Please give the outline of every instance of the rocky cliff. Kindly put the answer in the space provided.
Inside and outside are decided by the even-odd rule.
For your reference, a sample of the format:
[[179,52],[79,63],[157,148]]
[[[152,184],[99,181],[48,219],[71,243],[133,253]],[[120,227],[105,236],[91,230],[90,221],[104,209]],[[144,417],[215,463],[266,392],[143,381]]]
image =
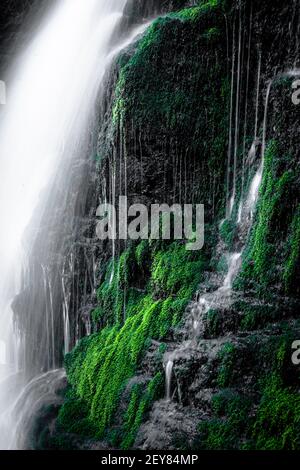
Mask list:
[[[46,426],[34,436],[36,448],[67,448],[226,449],[295,449],[300,447],[300,397],[299,368],[291,360],[293,340],[300,339],[299,304],[300,207],[299,202],[299,107],[292,102],[292,84],[299,75],[299,48],[300,6],[298,1],[240,0],[200,0],[196,2],[177,1],[129,2],[123,26],[124,31],[147,18],[155,18],[139,40],[120,54],[107,75],[99,101],[96,155],[85,164],[87,180],[76,187],[85,191],[84,204],[78,199],[78,223],[61,265],[66,267],[63,275],[73,282],[69,295],[73,346],[80,337],[84,336],[65,359],[69,385],[57,417],[55,431]],[[205,204],[205,245],[201,251],[187,251],[184,243],[178,241],[100,242],[95,237],[95,212],[99,201],[117,202],[119,195],[127,195],[130,203]],[[18,306],[24,299],[25,291],[14,305],[21,329],[26,329]]]

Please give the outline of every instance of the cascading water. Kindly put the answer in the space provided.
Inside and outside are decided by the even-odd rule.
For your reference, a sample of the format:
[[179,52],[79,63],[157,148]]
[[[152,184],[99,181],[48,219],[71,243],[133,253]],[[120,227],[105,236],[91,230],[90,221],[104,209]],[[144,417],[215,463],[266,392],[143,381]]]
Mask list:
[[53,407],[62,403],[62,396],[57,393],[65,387],[65,373],[62,368],[57,370],[52,370],[36,377],[25,386],[10,407],[3,413],[1,427],[2,434],[1,439],[1,447],[7,449],[26,449],[30,448],[31,433],[33,432],[35,423],[42,409],[48,406]]
[[167,364],[166,365],[166,398],[168,401],[171,400],[171,388],[172,372],[173,366],[174,364],[172,360],[168,360]]
[[[2,383],[0,394],[0,448],[22,448],[28,445],[22,436],[37,408],[51,399],[64,376],[63,371],[55,370],[61,363],[61,343],[64,342],[64,352],[68,352],[79,337],[78,318],[75,325],[71,324],[71,297],[75,297],[74,277],[78,268],[73,251],[66,251],[68,233],[72,233],[78,202],[76,198],[85,175],[83,170],[78,183],[75,177],[82,165],[85,157],[93,148],[92,132],[95,106],[101,82],[112,59],[138,35],[144,31],[147,25],[140,26],[112,50],[109,46],[115,30],[122,16],[126,0],[63,0],[54,6],[32,41],[18,60],[9,80],[8,103],[1,118],[0,127],[0,170],[3,177],[0,189],[0,214],[3,228],[0,237],[0,371]],[[21,322],[26,322],[23,332],[18,319],[18,334],[14,334],[12,303],[14,298],[13,310],[22,313]],[[90,290],[95,291],[95,261],[93,253],[90,272],[85,273],[91,284]],[[90,321],[85,319],[86,334],[91,334]],[[49,255],[52,249],[56,250],[58,261]],[[63,226],[62,232],[52,232],[55,226]],[[22,372],[18,364],[18,357],[22,358]],[[48,218],[53,222],[47,231]],[[72,313],[78,307],[78,303],[72,306]],[[12,387],[16,394],[9,394]]]
[[[263,138],[260,164],[249,186],[248,193],[243,201],[241,200],[236,222],[240,250],[233,253],[223,253],[227,261],[227,272],[223,279],[222,285],[214,291],[203,294],[198,294],[198,298],[193,304],[190,313],[191,318],[188,321],[187,339],[180,344],[178,348],[166,353],[164,358],[165,370],[166,396],[167,402],[171,401],[172,395],[171,384],[172,386],[172,374],[176,360],[189,357],[190,351],[197,347],[197,340],[202,332],[202,322],[204,315],[210,310],[217,309],[226,304],[230,303],[233,283],[239,271],[242,261],[242,256],[247,237],[253,220],[253,216],[258,198],[263,172],[266,147],[267,126],[269,99],[273,80],[271,80],[267,87],[264,110],[263,128],[262,130]],[[249,153],[256,153],[255,140],[252,145]],[[221,226],[226,221],[222,220]],[[231,216],[231,211],[227,215]]]

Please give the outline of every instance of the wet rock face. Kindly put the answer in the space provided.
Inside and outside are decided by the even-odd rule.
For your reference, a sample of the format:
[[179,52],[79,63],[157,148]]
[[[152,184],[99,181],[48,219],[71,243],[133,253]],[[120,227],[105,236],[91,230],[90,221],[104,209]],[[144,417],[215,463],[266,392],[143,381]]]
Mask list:
[[165,401],[161,401],[155,403],[150,414],[150,420],[141,426],[137,440],[134,447],[138,449],[147,450],[165,450],[188,449],[192,448],[195,439],[197,435],[197,424],[205,412],[197,409],[192,410],[188,413],[183,407],[175,403],[169,403]]
[[[144,352],[131,378],[120,391],[121,398],[112,426],[111,440],[105,444],[72,436],[72,446],[81,448],[112,447],[124,423],[132,391],[140,398],[156,375],[164,376],[167,362],[172,359],[169,400],[164,399],[164,387],[160,380],[156,393],[146,398],[141,407],[144,422],[128,445],[144,449],[241,448],[247,444],[251,448],[296,446],[292,439],[285,443],[274,441],[277,435],[285,433],[287,424],[281,417],[289,402],[296,408],[299,386],[297,372],[290,360],[290,344],[300,337],[298,240],[293,231],[299,199],[299,110],[291,101],[291,80],[280,72],[296,68],[298,54],[299,10],[296,2],[248,0],[241,2],[223,2],[226,10],[209,10],[193,20],[187,14],[158,20],[142,49],[137,44],[127,49],[109,71],[99,101],[97,137],[96,162],[83,159],[74,165],[71,177],[74,184],[64,209],[50,206],[42,228],[37,228],[36,246],[39,256],[32,261],[28,275],[29,281],[13,304],[19,329],[30,336],[34,326],[39,338],[26,361],[35,371],[40,365],[41,343],[47,340],[43,321],[36,322],[36,309],[42,312],[41,318],[51,314],[51,296],[54,291],[55,329],[54,364],[61,364],[63,357],[63,301],[67,300],[71,318],[72,346],[87,333],[92,311],[99,305],[95,290],[103,281],[112,251],[111,243],[100,244],[95,237],[95,216],[97,204],[105,199],[110,202],[126,192],[130,203],[139,202],[148,206],[154,202],[205,203],[208,227],[206,279],[184,313],[181,321],[155,340],[146,337]],[[272,140],[278,143],[268,157],[268,179],[263,182],[262,196],[266,195],[249,228],[250,214],[237,230],[238,204],[242,192],[247,193],[251,181],[259,167],[263,145],[266,91],[270,79],[274,80],[270,92],[265,131],[267,144]],[[196,3],[181,1],[144,1],[128,2],[123,30],[127,30],[143,19]],[[230,295],[216,296],[229,268],[225,253],[241,252],[243,246],[245,257]],[[141,295],[149,288],[149,260],[143,258],[143,268],[133,265],[134,290]],[[218,229],[225,212],[227,190],[232,191],[234,176],[236,180],[236,199],[229,222]],[[37,423],[38,432],[49,420],[51,429],[57,410],[52,410]],[[167,293],[156,286],[154,301],[163,301],[167,295],[176,298],[176,293]],[[115,314],[114,310],[101,323],[101,327],[110,326]],[[116,259],[125,250],[122,241],[114,246]],[[43,367],[46,371],[52,360],[51,349]],[[44,259],[45,239],[50,247],[50,255]],[[200,299],[210,299],[210,308],[203,308]],[[279,415],[279,432],[271,418]],[[115,294],[125,298],[122,284]],[[279,397],[280,408],[271,400],[272,396]],[[266,429],[266,435],[256,435],[258,428]],[[271,412],[265,409],[265,402],[270,402]],[[160,246],[157,251],[164,252],[166,246]]]
[[[296,3],[292,9],[275,2],[249,1],[227,5],[226,14],[219,10],[203,14],[194,22],[180,16],[159,20],[142,52],[137,44],[125,52],[109,73],[100,110],[100,130],[98,138],[98,154],[101,162],[95,175],[95,195],[110,201],[126,191],[130,202],[141,202],[148,205],[154,202],[205,202],[207,221],[211,226],[208,243],[211,260],[205,284],[199,286],[198,294],[187,309],[179,326],[171,328],[158,342],[147,338],[147,348],[138,365],[135,378],[129,379],[112,424],[113,435],[123,432],[124,420],[129,405],[139,408],[130,401],[130,390],[145,391],[154,376],[165,374],[168,360],[173,362],[170,386],[170,401],[165,400],[161,382],[158,388],[159,401],[144,407],[144,421],[135,440],[125,441],[127,445],[149,449],[172,448],[241,448],[246,445],[263,449],[274,436],[271,415],[280,413],[274,402],[269,415],[264,403],[277,394],[285,406],[298,398],[297,372],[290,362],[290,346],[299,333],[297,313],[299,307],[297,282],[299,273],[294,265],[289,287],[282,276],[283,272],[292,272],[283,265],[299,196],[297,109],[291,105],[290,82],[279,73],[295,67],[299,47],[295,40],[298,24]],[[263,182],[263,193],[267,195],[265,207],[258,205],[256,215],[250,212],[237,224],[240,197],[251,189],[250,184],[259,168],[264,144],[269,144],[272,139],[278,141],[277,153],[270,154],[269,172],[272,180]],[[240,253],[244,247],[243,262],[239,274],[234,272],[236,283],[231,294],[212,298],[225,281],[230,257],[223,254]],[[272,220],[259,221],[269,210],[268,199],[280,186],[277,182],[285,172],[293,174],[290,184],[285,187],[287,197],[277,197]],[[218,230],[226,205],[226,188],[231,194],[236,179],[236,196],[231,219]],[[100,248],[99,259],[106,261],[111,254],[111,244]],[[139,4],[134,22],[150,13]],[[210,309],[202,309],[199,303],[204,294],[210,299]],[[261,252],[269,253],[267,260],[257,254],[256,235],[261,245]],[[275,79],[270,94],[266,111],[266,93],[270,79]],[[286,444],[272,440],[275,447],[295,445],[292,439]],[[164,293],[157,289],[154,300],[164,299]],[[116,243],[117,256],[124,250],[123,244]],[[267,430],[265,436],[255,434],[260,427]],[[282,420],[280,431],[283,435],[288,424]],[[261,231],[264,226],[271,228],[268,232]],[[272,254],[275,261],[269,269]],[[287,391],[287,387],[292,387],[291,397]]]
[[[126,191],[130,203],[139,202],[148,205],[156,202],[173,203],[200,201],[207,204],[207,219],[220,209],[222,199],[226,157],[225,144],[227,137],[227,116],[219,112],[220,107],[226,107],[225,94],[226,65],[222,59],[226,53],[226,44],[213,39],[211,45],[204,34],[205,30],[216,25],[225,35],[225,25],[223,17],[208,14],[201,23],[201,27],[173,18],[162,20],[156,26],[158,38],[141,55],[138,50],[135,57],[134,48],[122,57],[124,65],[121,69],[122,85],[115,84],[112,97],[116,112],[115,132],[112,141],[106,126],[99,132],[99,152],[106,150],[106,158],[103,162],[99,182],[105,178],[108,198],[114,184],[116,199]],[[206,125],[204,88],[210,95],[209,113],[211,120],[219,121],[218,142],[215,141],[217,129]],[[217,160],[219,165],[214,174],[206,180],[200,175],[209,174],[208,165],[214,166]],[[111,174],[115,158],[118,163],[115,177]],[[195,56],[199,57],[195,63],[191,58]],[[124,102],[124,110],[118,107]],[[117,148],[117,156],[113,153]],[[124,165],[126,160],[126,172]]]
[[[248,115],[255,117],[256,111],[262,122],[265,116],[267,141],[276,140],[280,149],[269,169],[275,181],[286,172],[292,177],[285,196],[291,201],[290,205],[283,193],[278,200],[277,211],[271,222],[272,227],[263,243],[267,243],[263,249],[273,249],[272,268],[261,272],[260,281],[251,274],[251,266],[257,266],[258,260],[250,256],[244,261],[235,290],[228,301],[219,300],[205,313],[198,315],[198,339],[190,335],[193,312],[199,303],[196,298],[196,307],[192,303],[184,318],[186,323],[172,337],[165,355],[165,362],[172,359],[171,404],[166,401],[155,404],[148,421],[141,427],[135,444],[142,448],[164,448],[155,429],[163,429],[162,436],[167,446],[172,446],[172,429],[176,432],[178,418],[182,425],[181,436],[183,442],[186,432],[185,423],[192,423],[189,432],[196,439],[192,443],[185,441],[185,446],[210,449],[233,448],[242,448],[255,427],[255,419],[262,419],[267,430],[265,434],[254,431],[257,441],[250,443],[250,447],[262,448],[274,432],[269,420],[275,413],[275,405],[271,401],[269,417],[264,407],[269,388],[273,387],[274,401],[282,399],[281,390],[292,385],[296,398],[299,388],[297,370],[292,366],[290,349],[293,340],[299,336],[298,307],[300,303],[296,283],[288,296],[282,275],[285,261],[281,256],[288,243],[287,231],[291,230],[291,222],[296,213],[295,209],[299,201],[298,190],[294,183],[299,183],[298,158],[299,146],[296,128],[299,123],[298,110],[292,105],[291,94],[292,78],[281,73],[296,66],[295,49],[289,39],[284,37],[283,31],[291,29],[288,25],[288,11],[278,3],[272,3],[272,10],[280,11],[280,21],[267,24],[270,17],[266,13],[267,3],[244,3],[252,8],[252,34],[257,35],[264,58],[261,65],[260,87],[265,90],[270,76],[272,81],[267,110],[263,99],[256,110],[249,100]],[[251,251],[251,238],[246,231],[242,235],[243,241],[236,236],[230,241],[231,248],[246,245],[245,251]],[[274,449],[284,445],[288,448],[299,445],[298,433],[294,430],[296,437],[285,444],[273,441]],[[208,284],[210,289],[217,278],[214,274]],[[288,420],[283,424],[280,432],[291,424]],[[254,237],[258,226],[257,218],[252,233]],[[207,291],[208,285],[202,285],[199,292]],[[219,410],[219,402],[226,403],[223,410]],[[258,203],[258,218],[263,206]],[[251,64],[253,50],[248,49]],[[296,21],[291,30],[296,31],[298,27]],[[256,162],[249,153],[249,162]],[[274,43],[279,45],[273,55]],[[294,280],[299,275],[295,267]],[[234,442],[227,433],[236,436]],[[267,191],[264,183],[261,191]],[[291,155],[287,162],[285,154]],[[193,409],[196,417],[191,419]],[[246,72],[242,67],[241,76]],[[222,254],[223,246],[217,255]],[[282,50],[288,52],[284,57]],[[251,74],[251,81],[256,74]],[[257,282],[261,282],[259,290]]]

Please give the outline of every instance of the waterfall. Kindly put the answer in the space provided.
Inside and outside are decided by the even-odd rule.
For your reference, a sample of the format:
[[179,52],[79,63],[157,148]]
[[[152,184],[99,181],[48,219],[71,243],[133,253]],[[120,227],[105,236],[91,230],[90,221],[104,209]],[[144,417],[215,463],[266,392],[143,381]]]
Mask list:
[[170,401],[171,399],[171,390],[172,374],[173,366],[174,364],[172,360],[168,360],[168,361],[165,367],[166,369],[166,397],[167,401]]
[[228,272],[224,280],[224,283],[221,289],[231,289],[233,281],[237,274],[240,267],[241,262],[241,258],[242,252],[237,252],[239,253],[234,253],[229,255],[228,270]]
[[[35,378],[27,384],[13,403],[1,416],[1,427],[3,434],[1,437],[2,441],[2,446],[10,450],[15,448],[20,449],[30,449],[30,444],[31,433],[34,428],[34,424],[42,407],[57,405],[62,403],[63,399],[58,393],[65,385],[65,373],[63,369],[52,370]],[[25,428],[28,432],[23,432]]]
[[[267,87],[265,102],[264,110],[263,131],[262,145],[261,156],[261,162],[259,167],[251,183],[246,202],[245,206],[250,216],[252,220],[254,211],[256,204],[261,183],[263,174],[264,162],[266,147],[267,128],[268,110],[270,94],[273,81],[271,79]],[[255,155],[255,149],[256,135],[257,131],[255,127],[255,139],[251,147],[249,154],[250,158]],[[258,88],[259,86],[259,78],[260,74],[258,77]],[[258,109],[258,102],[256,105],[256,109]]]
[[[100,88],[105,72],[116,55],[146,29],[147,24],[138,27],[118,44],[114,33],[122,17],[126,0],[61,0],[41,20],[33,39],[23,50],[8,75],[8,93],[6,105],[0,121],[0,171],[3,176],[0,191],[0,214],[3,228],[0,239],[0,448],[24,448],[27,443],[20,437],[29,427],[32,410],[38,404],[47,403],[50,395],[53,400],[56,384],[61,382],[64,372],[56,369],[62,362],[62,343],[66,354],[79,338],[78,318],[70,318],[79,306],[75,299],[71,305],[74,288],[75,262],[71,245],[76,229],[75,220],[81,215],[77,208],[84,205],[87,192],[83,162],[92,153],[97,136],[93,137],[93,130],[97,130],[95,111]],[[95,292],[95,260],[91,255],[93,272],[90,290]],[[19,397],[10,393],[11,376],[20,385],[14,388]],[[86,319],[86,333],[91,335],[91,323]],[[17,311],[17,329],[13,328]],[[22,262],[24,250],[25,256],[24,269]]]

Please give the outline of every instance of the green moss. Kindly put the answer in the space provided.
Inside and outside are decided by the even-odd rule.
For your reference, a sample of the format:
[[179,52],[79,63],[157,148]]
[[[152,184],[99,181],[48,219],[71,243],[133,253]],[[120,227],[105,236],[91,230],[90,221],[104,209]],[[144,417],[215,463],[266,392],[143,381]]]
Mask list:
[[190,299],[192,294],[196,289],[201,277],[206,262],[204,257],[197,252],[187,251],[184,244],[173,243],[167,251],[160,251],[155,254],[153,263],[151,280],[153,292],[157,295],[165,297],[176,295],[177,299]]
[[151,261],[151,249],[148,240],[142,240],[138,245],[135,252],[136,256],[137,263],[138,265],[142,270],[149,269],[149,265]]
[[[115,97],[113,117],[116,133],[120,127],[134,128],[138,134],[140,129],[144,129],[143,138],[147,139],[148,129],[155,138],[146,152],[157,152],[164,140],[171,143],[178,142],[177,154],[180,160],[195,161],[195,170],[202,174],[214,174],[214,182],[206,178],[192,191],[199,201],[210,204],[217,202],[216,212],[224,209],[224,182],[228,133],[228,112],[230,97],[230,85],[225,64],[215,58],[223,55],[224,44],[221,39],[224,27],[223,1],[200,2],[198,6],[177,11],[155,20],[137,44],[132,56],[122,56],[119,61],[120,71]],[[203,55],[199,52],[205,47],[208,53]],[[215,124],[208,127],[207,122]],[[170,52],[176,49],[176,55]],[[210,43],[213,38],[217,42]]]
[[262,327],[271,322],[278,321],[282,318],[282,310],[280,306],[276,306],[271,303],[269,304],[259,303],[255,304],[242,301],[237,301],[234,307],[241,315],[241,320],[240,324],[241,330],[245,331],[249,331],[257,329]]
[[[127,380],[137,372],[137,366],[147,346],[147,341],[153,338],[159,338],[160,323],[159,319],[163,301],[153,301],[151,297],[147,296],[139,304],[139,313],[125,321],[124,326],[112,331],[103,330],[98,334],[90,339],[90,343],[84,354],[78,353],[77,347],[66,360],[68,376],[70,382],[77,392],[80,398],[87,400],[90,410],[89,417],[92,422],[97,423],[98,435],[102,436],[106,428],[110,424],[119,402],[120,395],[124,389]],[[111,338],[106,342],[107,336]]]
[[184,21],[189,21],[193,22],[198,20],[205,13],[213,11],[213,10],[221,5],[222,5],[222,1],[218,0],[207,0],[209,1],[204,0],[204,1],[199,2],[199,6],[188,8],[186,8],[178,12],[168,14],[171,17],[180,19]]
[[221,362],[221,366],[220,366],[217,380],[218,386],[223,388],[228,386],[232,377],[232,370],[235,363],[236,356],[236,352],[235,347],[232,343],[226,343],[221,350],[218,355]]
[[[198,449],[213,450],[240,450],[244,449],[271,450],[293,450],[299,448],[300,440],[300,396],[298,390],[298,374],[291,368],[291,346],[294,336],[287,324],[282,335],[269,337],[265,342],[259,344],[256,334],[247,339],[248,346],[247,365],[251,364],[251,368],[256,375],[256,387],[242,388],[243,392],[227,388],[231,383],[229,376],[232,372],[232,365],[237,363],[237,357],[234,346],[228,342],[220,352],[221,365],[218,384],[221,388],[220,392],[214,395],[211,402],[212,417],[199,423],[199,434],[196,444]],[[241,373],[245,366],[239,368]]]
[[215,337],[218,335],[219,329],[219,312],[216,310],[211,309],[207,312],[206,317],[207,327],[208,333],[210,336]]
[[[268,295],[268,287],[275,285],[283,285],[284,281],[286,285],[290,285],[294,267],[286,268],[284,275],[279,268],[283,257],[281,243],[286,240],[290,225],[293,208],[290,204],[296,180],[296,175],[291,169],[287,169],[289,160],[281,156],[277,142],[271,141],[267,147],[265,158],[263,177],[261,186],[256,218],[247,247],[244,253],[243,263],[241,272],[235,284],[239,288],[254,286],[259,295]],[[293,234],[291,237],[294,248],[290,253],[289,266],[295,266],[295,257],[297,257],[297,231],[292,230]]]
[[97,291],[98,306],[94,311],[92,315],[93,321],[102,325],[122,323],[126,316],[134,314],[135,307],[143,295],[138,288],[135,288],[135,281],[134,277],[138,276],[142,277],[135,254],[134,248],[130,247],[122,253],[120,257],[113,260],[108,264],[104,281]]
[[199,425],[200,440],[200,448],[208,450],[236,450],[241,448],[242,435],[249,425],[249,412],[251,404],[251,400],[235,392],[225,389],[213,397],[212,402],[212,406],[214,414],[214,418],[204,422]]
[[144,419],[145,415],[150,408],[153,402],[163,395],[164,383],[164,377],[162,373],[158,373],[149,383],[145,391],[142,389],[141,385],[135,385],[132,390],[128,407],[125,415],[123,432],[124,438],[121,444],[121,448],[126,449],[130,448],[134,443],[137,432]]
[[[106,276],[98,291],[99,310],[102,314],[102,330],[88,338],[83,339],[78,345],[66,358],[66,368],[69,381],[79,400],[83,400],[88,410],[88,422],[97,429],[96,436],[101,438],[112,423],[118,409],[120,398],[129,380],[137,373],[139,365],[152,339],[159,340],[165,338],[171,327],[176,326],[180,320],[187,304],[201,279],[202,273],[206,265],[204,254],[200,252],[188,252],[182,244],[175,242],[165,247],[164,251],[155,244],[146,245],[144,241],[135,249],[131,247],[110,265]],[[136,431],[151,401],[159,388],[161,378],[159,374],[151,381],[138,402],[138,390],[133,390],[126,421],[131,423],[132,432],[124,437],[123,447],[131,445]],[[142,266],[141,261],[146,259],[149,264],[149,277],[146,291],[136,294],[132,284],[136,282],[136,273]],[[66,405],[62,413],[66,416],[69,409]],[[125,309],[126,317],[121,321],[120,316]],[[72,408],[70,408],[70,422],[73,418]],[[122,295],[126,287],[126,296]],[[61,422],[67,422],[65,417]],[[122,299],[123,304],[118,300]]]
[[225,219],[220,228],[220,235],[222,239],[226,245],[229,250],[232,248],[233,243],[236,231],[236,224],[231,220]]
[[300,395],[288,388],[284,387],[280,378],[274,373],[269,379],[264,391],[256,416],[256,421],[253,428],[253,438],[256,443],[257,450],[294,450],[299,449],[300,441]]
[[291,231],[289,239],[288,248],[288,253],[287,260],[285,264],[283,277],[286,291],[291,293],[299,291],[300,269],[300,206],[298,205],[291,227]]
[[73,389],[69,389],[66,396],[65,401],[60,410],[58,418],[57,426],[58,432],[61,428],[65,432],[82,435],[89,436],[93,436],[96,431],[95,427],[89,418],[88,413],[89,412],[87,402],[83,399],[79,399],[77,395],[74,393]]

